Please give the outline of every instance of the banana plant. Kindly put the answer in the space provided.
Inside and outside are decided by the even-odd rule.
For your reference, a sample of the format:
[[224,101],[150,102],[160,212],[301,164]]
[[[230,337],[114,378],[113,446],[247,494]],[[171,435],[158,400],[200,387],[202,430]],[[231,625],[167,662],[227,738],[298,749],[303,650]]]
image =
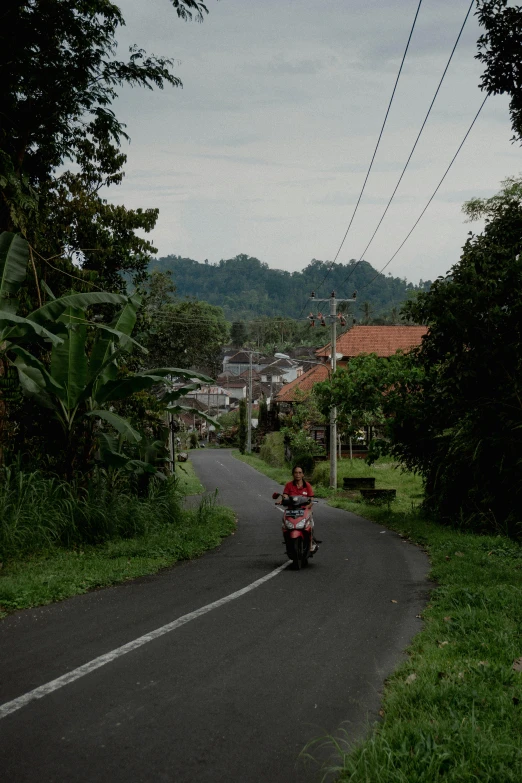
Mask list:
[[[22,390],[39,405],[49,410],[59,424],[65,441],[64,457],[68,475],[74,470],[77,459],[76,433],[80,427],[88,445],[83,460],[84,466],[92,459],[97,435],[103,425],[110,425],[118,434],[121,441],[140,442],[143,436],[124,418],[110,410],[111,403],[129,398],[133,393],[157,387],[166,391],[162,399],[166,407],[200,384],[193,383],[176,390],[172,388],[176,379],[183,378],[210,383],[211,379],[205,375],[174,367],[157,368],[121,377],[120,359],[122,354],[140,346],[131,338],[141,300],[139,296],[130,297],[103,292],[75,294],[54,298],[24,318],[16,316],[17,295],[24,280],[29,257],[28,244],[18,236],[5,233],[0,236],[0,347],[17,370]],[[123,305],[111,324],[94,323],[87,318],[87,308],[99,304]],[[29,344],[36,341],[51,347],[49,365],[28,351]],[[115,443],[105,440],[103,452],[107,455]],[[120,448],[113,455],[121,454]]]
[[55,299],[25,317],[17,316],[19,301],[18,294],[25,280],[29,258],[29,244],[20,235],[3,231],[0,235],[0,343],[3,351],[8,350],[12,342],[17,345],[42,341],[54,345],[61,345],[62,339],[52,326],[68,308],[79,308],[84,309],[95,304],[106,304],[123,305],[129,300],[127,296],[105,292],[95,292],[83,294],[73,294]]

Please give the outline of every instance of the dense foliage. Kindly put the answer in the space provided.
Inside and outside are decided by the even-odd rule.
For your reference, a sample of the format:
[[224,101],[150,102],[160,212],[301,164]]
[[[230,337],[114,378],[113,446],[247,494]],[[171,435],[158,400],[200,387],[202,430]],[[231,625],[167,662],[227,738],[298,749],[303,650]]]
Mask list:
[[[125,363],[125,357],[135,348],[142,349],[131,336],[141,298],[102,292],[70,294],[56,299],[48,289],[49,302],[22,318],[16,313],[29,259],[28,243],[17,234],[3,232],[0,236],[0,375],[2,379],[14,373],[23,394],[22,415],[13,417],[12,401],[4,394],[0,399],[0,443],[4,456],[10,452],[12,459],[35,444],[35,424],[38,419],[30,407],[27,428],[22,426],[25,399],[47,412],[40,436],[44,439],[38,451],[42,464],[69,480],[90,476],[97,461],[117,471],[161,476],[155,459],[164,449],[160,433],[145,428],[145,416],[140,422],[145,431],[139,431],[128,418],[117,414],[114,406],[144,392],[153,390],[152,402],[169,411],[178,412],[174,402],[198,384],[172,390],[173,381],[182,378],[196,378],[210,382],[207,376],[171,366],[131,372]],[[101,304],[121,307],[110,324],[102,323],[92,310]],[[18,426],[13,432],[12,419],[19,418]],[[158,461],[164,463],[167,456],[163,453]]]
[[479,37],[477,59],[486,66],[481,81],[481,87],[490,94],[506,94],[510,96],[510,117],[515,140],[522,141],[522,7],[510,4],[508,0],[477,0],[477,14],[479,22],[485,32]]
[[414,285],[402,279],[380,274],[366,261],[355,266],[356,262],[333,264],[327,283],[328,290],[319,287],[331,265],[327,262],[314,260],[301,271],[295,272],[273,269],[258,259],[242,254],[231,259],[222,260],[215,264],[172,255],[154,260],[151,267],[163,272],[171,271],[179,295],[198,297],[223,308],[226,317],[231,321],[257,319],[262,316],[305,319],[309,312],[304,310],[311,291],[316,290],[318,296],[330,295],[331,290],[336,290],[339,296],[351,295],[353,289],[361,291],[360,300],[354,307],[353,312],[357,319],[364,322],[365,314],[364,304],[368,301],[367,313],[374,323],[387,322],[394,317],[392,313],[413,293],[429,289],[430,281]]
[[484,203],[487,219],[483,234],[469,236],[460,260],[447,277],[437,280],[430,291],[406,307],[415,319],[430,325],[429,332],[416,356],[426,374],[426,378],[406,409],[409,416],[395,426],[396,452],[411,466],[421,470],[425,478],[429,504],[445,516],[457,513],[485,524],[492,529],[506,529],[520,532],[522,488],[522,284],[522,201],[508,188],[500,202],[496,199],[490,208]]
[[406,315],[430,328],[420,347],[406,357],[383,360],[376,357],[361,357],[336,374],[332,384],[322,384],[321,393],[324,404],[338,404],[341,417],[355,422],[373,419],[387,425],[388,450],[409,468],[422,474],[425,483],[426,505],[447,521],[519,536],[522,532],[522,338],[522,182],[509,178],[500,194],[486,200],[472,200],[464,208],[469,217],[487,217],[483,233],[469,236],[460,259],[447,276],[439,278],[428,291],[405,305]]
[[[74,277],[93,281],[106,290],[125,290],[125,278],[143,279],[154,247],[139,232],[150,232],[157,221],[158,209],[131,209],[108,203],[99,193],[104,187],[121,183],[126,156],[120,150],[121,141],[127,138],[123,121],[111,109],[121,87],[128,86],[151,89],[182,84],[172,72],[174,60],[149,54],[134,45],[126,57],[117,58],[117,31],[125,22],[119,6],[109,0],[48,0],[44,2],[5,0],[2,4],[0,35],[0,68],[2,75],[2,121],[0,125],[0,231],[20,232],[32,244],[38,277],[45,277],[57,295],[68,289]],[[202,18],[208,9],[198,0],[170,0],[180,19]],[[83,276],[72,263],[73,258],[88,274]]]
[[[391,416],[397,416],[402,405],[402,394],[410,389],[423,378],[423,371],[417,366],[413,355],[399,352],[389,357],[379,357],[374,354],[357,356],[350,360],[347,366],[338,369],[332,378],[316,385],[314,391],[321,411],[326,416],[332,406],[337,406],[337,425],[346,437],[355,437],[362,427],[372,427],[378,441],[385,432]],[[384,449],[385,444],[381,442],[374,442],[372,446],[373,450]]]
[[224,317],[222,309],[199,300],[174,298],[175,288],[168,275],[154,271],[147,282],[146,304],[140,337],[148,351],[146,358],[142,359],[142,365],[152,367],[158,364],[172,364],[184,368],[192,368],[206,372],[215,377],[221,370],[222,359],[221,352],[229,337],[229,326]]

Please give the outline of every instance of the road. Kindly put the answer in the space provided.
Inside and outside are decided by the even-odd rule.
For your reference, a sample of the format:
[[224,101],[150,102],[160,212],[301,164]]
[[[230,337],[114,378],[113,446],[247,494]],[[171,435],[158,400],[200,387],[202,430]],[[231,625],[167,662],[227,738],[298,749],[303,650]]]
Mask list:
[[[421,551],[379,525],[321,503],[315,510],[317,536],[324,542],[309,568],[298,572],[281,567],[286,561],[280,528],[280,516],[270,496],[279,486],[224,451],[202,450],[191,454],[197,472],[207,490],[218,488],[220,501],[236,509],[238,530],[217,549],[192,562],[181,563],[161,573],[34,610],[22,611],[0,622],[0,705],[17,699],[95,660],[97,668],[80,669],[69,684],[59,681],[48,694],[20,706],[0,720],[0,767],[5,783],[39,782],[46,783],[160,783],[311,783],[319,780],[318,765],[330,750],[312,751],[318,760],[306,763],[299,754],[310,740],[331,734],[357,739],[377,715],[384,680],[396,666],[413,635],[421,628],[417,617],[426,601],[428,561]],[[141,642],[123,655],[110,652],[141,638]],[[238,596],[233,594],[270,575],[265,581]]]

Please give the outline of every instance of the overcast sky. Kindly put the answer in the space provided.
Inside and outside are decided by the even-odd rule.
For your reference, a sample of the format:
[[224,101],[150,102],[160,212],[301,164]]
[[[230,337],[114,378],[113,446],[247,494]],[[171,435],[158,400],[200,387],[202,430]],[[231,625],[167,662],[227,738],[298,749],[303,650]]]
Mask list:
[[[131,136],[124,184],[107,192],[108,197],[129,207],[160,207],[160,218],[152,236],[160,255],[175,254],[213,262],[245,252],[274,268],[300,270],[313,258],[332,260],[343,238],[369,165],[419,0],[208,0],[209,14],[203,24],[180,22],[168,0],[118,0],[127,24],[120,33],[119,57],[132,42],[152,53],[173,57],[184,89],[168,88],[162,91],[124,90],[115,108]],[[460,205],[469,197],[495,194],[503,177],[520,173],[521,148],[512,144],[507,99],[493,96],[488,102],[442,187],[419,226],[386,272],[415,282],[444,274],[457,259],[471,226],[464,221]],[[470,0],[424,0],[383,139],[359,209],[338,261],[359,258],[377,224],[419,130],[467,10]],[[478,87],[482,67],[474,58],[480,28],[471,15],[414,157],[392,205],[365,259],[380,270],[407,234],[446,169],[484,97]]]

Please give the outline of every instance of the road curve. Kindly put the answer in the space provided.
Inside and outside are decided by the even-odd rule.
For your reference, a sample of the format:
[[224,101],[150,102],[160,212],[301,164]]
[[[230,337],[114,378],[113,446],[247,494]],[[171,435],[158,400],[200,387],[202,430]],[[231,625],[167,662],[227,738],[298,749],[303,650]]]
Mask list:
[[[220,501],[236,509],[238,531],[214,551],[197,560],[169,568],[159,574],[41,608],[17,613],[0,623],[0,706],[141,637],[147,642],[109,662],[0,720],[0,767],[3,779],[12,783],[29,781],[81,783],[133,783],[153,781],[175,783],[306,783],[319,780],[317,764],[305,764],[298,756],[308,741],[343,728],[350,739],[360,737],[378,710],[383,681],[398,663],[404,649],[421,625],[418,616],[426,600],[428,563],[424,553],[381,526],[321,503],[315,511],[317,534],[324,542],[309,568],[297,573],[287,568],[236,598],[232,594],[265,577],[286,562],[280,529],[280,515],[270,499],[275,483],[232,457],[228,451],[203,450],[191,454],[197,472],[208,491],[218,488]],[[154,631],[168,625],[167,632],[154,638]],[[204,615],[196,611],[215,603]]]

